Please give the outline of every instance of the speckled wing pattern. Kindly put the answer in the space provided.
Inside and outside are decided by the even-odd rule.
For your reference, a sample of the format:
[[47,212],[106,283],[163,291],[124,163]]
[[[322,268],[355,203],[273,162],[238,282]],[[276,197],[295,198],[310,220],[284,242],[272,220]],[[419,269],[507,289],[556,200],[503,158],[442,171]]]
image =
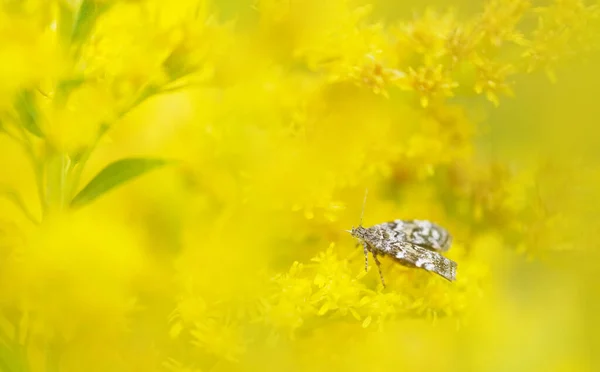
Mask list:
[[456,277],[456,270],[457,264],[453,261],[436,252],[427,249],[409,242],[398,241],[391,244],[392,251],[387,254],[404,265],[410,267],[421,268],[436,273],[441,276],[450,281],[454,281]]
[[389,222],[375,225],[384,228],[395,233],[395,239],[406,241],[424,248],[442,252],[447,251],[451,245],[452,239],[447,230],[438,225],[426,220],[396,220]]
[[447,251],[452,243],[452,239],[448,231],[438,225],[426,220],[396,220],[369,227],[363,237],[364,241],[370,246],[369,250],[374,253],[388,256],[405,266],[424,269],[437,274],[450,281],[455,281],[457,264],[439,253]]

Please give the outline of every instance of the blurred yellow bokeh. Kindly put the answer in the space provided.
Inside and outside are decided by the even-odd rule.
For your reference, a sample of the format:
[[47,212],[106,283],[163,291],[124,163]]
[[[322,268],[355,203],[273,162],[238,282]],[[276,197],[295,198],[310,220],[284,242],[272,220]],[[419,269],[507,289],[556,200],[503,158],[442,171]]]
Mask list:
[[[599,243],[594,234],[600,230],[600,105],[595,102],[600,81],[600,2],[596,0],[414,0],[0,0],[0,372],[419,371],[596,371],[600,369]],[[366,189],[364,227],[398,219],[429,219],[448,229],[454,241],[446,256],[459,264],[454,282],[382,257],[383,287],[372,256],[366,273],[363,251],[347,231],[360,223]]]

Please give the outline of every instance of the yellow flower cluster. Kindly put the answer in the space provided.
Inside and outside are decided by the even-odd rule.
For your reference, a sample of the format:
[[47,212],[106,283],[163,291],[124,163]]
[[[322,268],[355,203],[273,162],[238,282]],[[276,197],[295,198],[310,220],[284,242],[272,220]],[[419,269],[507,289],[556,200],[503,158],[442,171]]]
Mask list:
[[[492,0],[447,10],[416,2],[344,0],[170,0],[3,0],[0,9],[0,372],[201,371],[450,370],[591,370],[591,362],[581,355],[578,312],[592,311],[576,296],[578,284],[588,286],[598,245],[593,235],[600,224],[593,203],[600,195],[597,131],[586,110],[594,106],[594,61],[600,61],[599,4],[580,0]],[[447,256],[459,264],[455,283],[382,257],[383,287],[373,260],[365,272],[363,252],[346,231],[360,222],[363,194],[368,187],[364,226],[399,219],[429,219],[449,229],[455,241]],[[516,346],[529,333],[542,334],[551,328],[544,346]],[[562,88],[539,78],[539,70],[555,83],[559,72],[567,80]],[[558,333],[555,321],[571,330]],[[561,351],[548,357],[541,349]]]

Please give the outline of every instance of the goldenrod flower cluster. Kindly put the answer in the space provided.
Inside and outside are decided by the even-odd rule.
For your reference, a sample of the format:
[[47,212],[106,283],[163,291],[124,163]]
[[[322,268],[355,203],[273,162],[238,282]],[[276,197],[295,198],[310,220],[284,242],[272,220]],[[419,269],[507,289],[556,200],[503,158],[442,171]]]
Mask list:
[[[446,371],[594,371],[593,347],[598,345],[596,311],[600,177],[596,62],[600,62],[600,3],[589,0],[519,0],[457,1],[452,9],[440,1],[343,0],[0,0],[0,372],[145,371]],[[365,227],[396,219],[429,219],[447,228],[455,240],[447,256],[459,264],[455,283],[382,257],[383,287],[373,260],[365,272],[363,251],[346,231],[360,222],[366,188]]]

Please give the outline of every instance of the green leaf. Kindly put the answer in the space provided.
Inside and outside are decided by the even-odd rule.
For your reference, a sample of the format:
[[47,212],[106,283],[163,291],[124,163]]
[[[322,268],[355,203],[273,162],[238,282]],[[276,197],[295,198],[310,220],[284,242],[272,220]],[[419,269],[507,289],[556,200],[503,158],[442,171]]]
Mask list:
[[103,4],[94,0],[83,0],[77,13],[71,36],[72,42],[78,43],[87,38],[94,28],[98,18],[102,13],[108,9],[108,4]]
[[37,109],[35,103],[35,99],[34,95],[32,91],[24,91],[18,95],[15,102],[15,107],[19,116],[21,123],[25,129],[34,135],[41,138],[43,137],[43,133],[38,125],[38,114]]
[[114,188],[124,184],[129,181],[159,167],[166,165],[168,161],[161,159],[139,158],[129,158],[116,161],[109,165],[101,171],[75,196],[71,202],[71,207],[76,208],[88,204],[109,191]]
[[65,1],[59,2],[58,15],[59,19],[57,32],[61,40],[67,45],[70,41],[72,30],[74,13],[71,7]]
[[80,77],[75,78],[61,81],[57,84],[56,91],[53,101],[60,105],[65,105],[71,92],[78,88],[84,83],[85,83],[85,79]]

